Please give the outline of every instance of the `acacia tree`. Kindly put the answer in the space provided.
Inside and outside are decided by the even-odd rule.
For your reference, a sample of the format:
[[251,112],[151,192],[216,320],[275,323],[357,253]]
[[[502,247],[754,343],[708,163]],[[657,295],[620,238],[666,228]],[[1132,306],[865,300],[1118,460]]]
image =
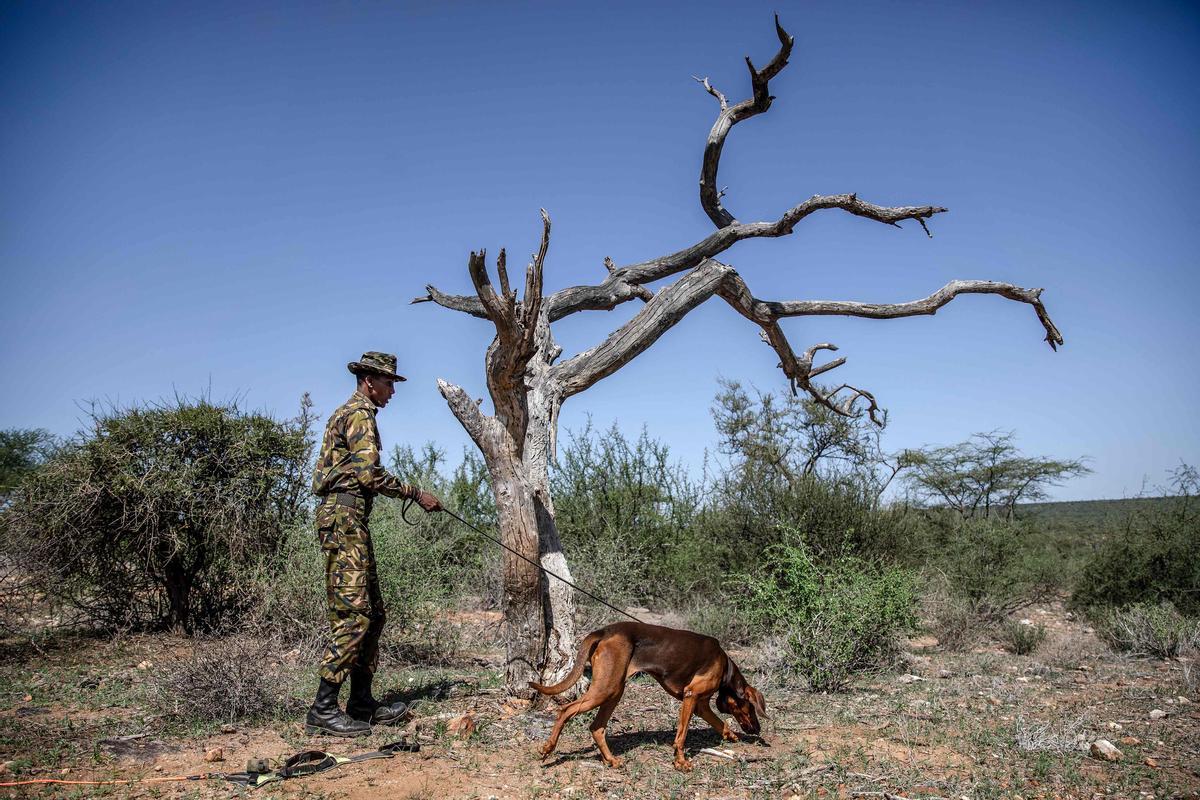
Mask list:
[[992,431],[974,434],[966,441],[943,447],[909,451],[907,457],[913,469],[908,476],[908,482],[917,495],[927,502],[951,508],[964,518],[998,515],[1011,519],[1019,502],[1035,502],[1048,498],[1048,488],[1071,478],[1088,474],[1092,471],[1080,460],[1024,456],[1016,445],[1014,432]]
[[[820,406],[845,417],[864,413],[878,425],[883,413],[871,392],[845,383],[824,389],[813,381],[846,362],[843,357],[815,365],[818,352],[838,349],[832,342],[816,343],[797,353],[784,335],[781,318],[832,315],[885,319],[931,314],[963,293],[993,294],[1033,306],[1046,332],[1046,341],[1054,348],[1063,341],[1040,301],[1041,290],[982,280],[955,280],[920,300],[892,304],[834,301],[758,299],[738,272],[715,257],[744,239],[788,236],[809,214],[834,208],[897,228],[903,220],[916,220],[928,234],[926,220],[947,209],[936,206],[883,207],[860,199],[856,194],[816,195],[784,211],[777,220],[741,223],[722,203],[717,177],[722,150],[732,126],[769,110],[774,99],[767,85],[787,64],[795,41],[775,20],[780,49],[761,70],[746,57],[753,94],[734,105],[705,78],[699,81],[719,104],[719,112],[707,138],[701,165],[700,204],[717,230],[680,251],[620,267],[606,257],[607,276],[597,284],[572,286],[544,296],[543,271],[551,233],[550,218],[543,209],[541,245],[526,269],[523,296],[511,287],[503,248],[496,261],[498,293],[488,273],[484,251],[471,252],[467,265],[475,294],[450,295],[430,285],[414,302],[429,302],[493,322],[496,333],[485,357],[486,380],[494,411],[489,417],[462,388],[439,378],[439,390],[484,457],[491,476],[502,540],[510,547],[566,578],[570,575],[556,529],[547,469],[554,452],[558,415],[563,402],[613,373],[642,353],[690,311],[716,295],[761,329],[760,337],[773,348],[793,392],[804,391]],[[536,568],[506,552],[503,564],[506,676],[509,692],[527,694],[527,680],[553,682],[566,672],[574,653],[572,590],[555,580],[544,581]],[[633,299],[645,303],[638,313],[599,344],[562,362],[551,324],[578,311],[611,309]],[[653,292],[648,286],[674,276],[675,281]]]

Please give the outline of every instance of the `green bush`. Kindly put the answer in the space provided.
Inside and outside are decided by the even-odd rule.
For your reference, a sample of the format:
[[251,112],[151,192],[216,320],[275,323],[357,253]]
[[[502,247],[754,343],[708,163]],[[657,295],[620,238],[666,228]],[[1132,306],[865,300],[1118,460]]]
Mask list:
[[1101,638],[1114,650],[1136,655],[1172,658],[1186,650],[1200,645],[1200,622],[1184,617],[1169,602],[1158,605],[1137,604],[1121,609],[1110,610],[1100,618],[1098,629]]
[[1174,496],[1165,498],[1150,508],[1129,514],[1121,530],[1104,538],[1094,555],[1086,562],[1075,584],[1071,602],[1078,607],[1120,607],[1135,604],[1156,604],[1168,601],[1186,616],[1200,616],[1200,512],[1200,478],[1194,468],[1185,465],[1173,474]]
[[91,427],[61,446],[24,478],[3,512],[3,552],[49,597],[67,604],[88,621],[111,627],[211,630],[239,617],[253,601],[245,585],[246,563],[278,549],[285,527],[302,513],[307,490],[312,421],[306,396],[299,418],[283,422],[227,404],[181,398],[160,405],[92,411]]
[[1000,627],[999,638],[1007,650],[1016,655],[1027,655],[1037,650],[1046,639],[1047,633],[1045,626],[1040,624],[1027,624],[1013,620],[1009,620]]
[[782,643],[777,666],[804,679],[811,691],[836,691],[845,688],[856,674],[888,667],[898,654],[897,639],[915,625],[916,588],[913,575],[905,570],[878,566],[849,554],[818,563],[800,537],[793,535],[790,540],[767,548],[758,571],[735,576],[728,582],[743,618],[757,633],[777,635]]

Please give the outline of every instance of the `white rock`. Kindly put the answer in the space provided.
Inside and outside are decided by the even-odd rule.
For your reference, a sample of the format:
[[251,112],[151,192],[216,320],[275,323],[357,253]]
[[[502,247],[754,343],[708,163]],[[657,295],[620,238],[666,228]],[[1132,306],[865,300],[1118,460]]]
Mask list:
[[1107,725],[1108,730],[1118,732],[1122,730],[1122,726],[1118,723],[1114,722],[1109,722]]
[[1160,709],[1154,709],[1149,712],[1149,717],[1154,720],[1158,720],[1163,718],[1167,716],[1167,712]]
[[1095,741],[1091,744],[1089,752],[1095,758],[1112,762],[1120,760],[1123,756],[1122,752],[1106,739],[1100,739]]

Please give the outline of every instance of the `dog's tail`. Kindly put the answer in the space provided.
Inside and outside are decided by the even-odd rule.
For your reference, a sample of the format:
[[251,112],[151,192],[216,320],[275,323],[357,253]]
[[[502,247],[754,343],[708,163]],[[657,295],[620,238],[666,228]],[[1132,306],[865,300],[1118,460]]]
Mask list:
[[579,680],[591,659],[594,649],[602,637],[601,632],[597,631],[589,634],[581,641],[574,665],[570,673],[560,682],[552,686],[548,686],[535,682],[529,682],[529,686],[546,695],[558,695],[570,688]]

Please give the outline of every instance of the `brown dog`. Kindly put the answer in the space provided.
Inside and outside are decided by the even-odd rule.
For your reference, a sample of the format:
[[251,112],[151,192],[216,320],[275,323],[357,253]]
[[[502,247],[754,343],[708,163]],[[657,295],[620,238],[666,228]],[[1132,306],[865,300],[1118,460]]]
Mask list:
[[549,687],[531,681],[530,686],[547,695],[558,695],[577,682],[589,661],[592,667],[592,683],[584,696],[562,708],[549,738],[540,751],[543,758],[553,752],[565,723],[579,713],[600,707],[589,729],[604,761],[610,766],[617,767],[622,763],[608,749],[604,731],[612,712],[622,698],[627,678],[643,671],[653,676],[668,693],[682,701],[679,723],[674,742],[674,765],[678,770],[689,771],[693,764],[684,757],[684,745],[691,716],[697,712],[727,741],[738,740],[728,723],[715,714],[708,703],[716,693],[718,711],[732,714],[746,733],[759,734],[758,714],[765,714],[765,702],[761,693],[747,683],[736,665],[714,638],[687,631],[635,622],[621,622],[592,632],[582,639],[572,671],[558,684]]

